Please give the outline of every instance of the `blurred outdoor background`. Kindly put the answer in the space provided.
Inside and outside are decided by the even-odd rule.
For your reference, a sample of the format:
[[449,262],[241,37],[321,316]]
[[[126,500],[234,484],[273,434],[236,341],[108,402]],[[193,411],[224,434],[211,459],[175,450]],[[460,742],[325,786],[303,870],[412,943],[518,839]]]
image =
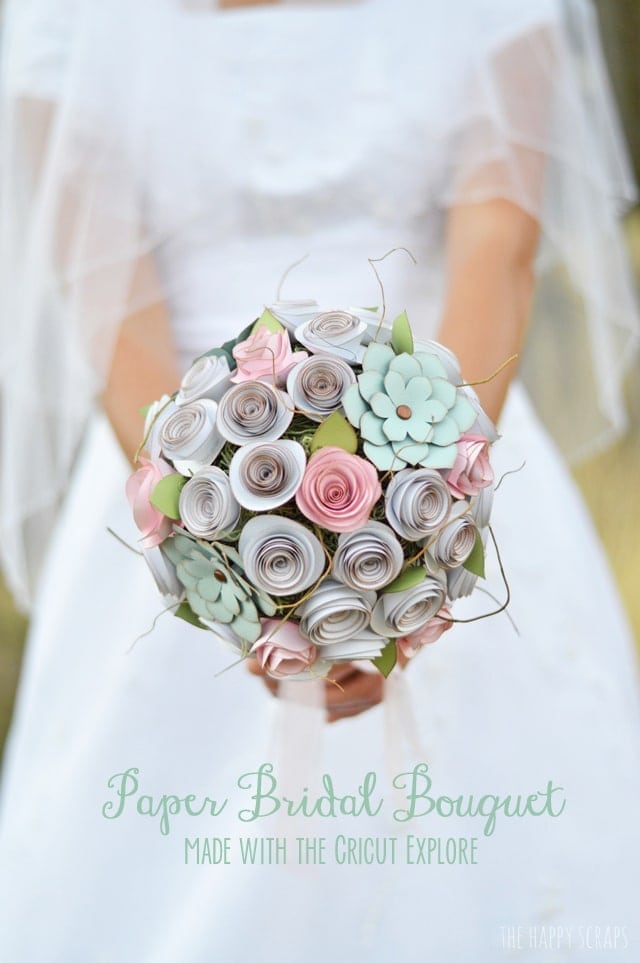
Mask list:
[[[629,377],[628,395],[631,424],[628,435],[605,453],[575,468],[574,472],[602,538],[628,609],[640,650],[640,479],[640,369],[636,364]],[[606,55],[619,102],[637,177],[640,182],[640,22],[640,0],[597,0]],[[20,666],[27,623],[13,608],[9,595],[0,582],[0,748],[3,743],[10,718]],[[631,254],[640,284],[640,208],[636,208],[628,218],[626,226]]]

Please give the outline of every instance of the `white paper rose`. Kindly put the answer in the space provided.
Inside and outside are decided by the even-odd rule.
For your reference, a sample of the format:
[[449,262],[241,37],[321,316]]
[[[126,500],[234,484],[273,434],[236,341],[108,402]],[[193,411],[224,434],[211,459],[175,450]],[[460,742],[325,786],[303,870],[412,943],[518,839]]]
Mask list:
[[167,603],[176,605],[185,595],[184,587],[177,577],[176,568],[161,550],[159,545],[151,548],[143,550],[143,555],[156,584],[157,589]]
[[321,577],[327,559],[321,544],[314,534],[301,524],[291,519],[275,515],[264,515],[251,518],[244,527],[238,544],[238,548],[247,579],[270,595],[281,596],[293,595],[307,590]]
[[238,449],[234,455],[229,468],[229,476],[233,490],[238,501],[242,506],[252,511],[266,511],[284,504],[294,496],[301,483],[306,464],[306,456],[303,448],[298,442],[291,440],[280,440],[271,442],[257,442],[245,445]]
[[372,629],[382,636],[394,638],[411,634],[424,626],[443,606],[446,596],[446,581],[441,577],[426,575],[417,584],[400,591],[388,591],[383,593],[374,607],[371,619]]
[[157,462],[161,455],[162,450],[160,437],[163,425],[176,409],[175,403],[169,395],[163,395],[162,398],[150,405],[145,418],[144,433],[144,448],[149,454],[151,460]]
[[214,540],[233,530],[239,518],[240,506],[232,493],[229,477],[218,467],[206,467],[198,471],[182,488],[179,499],[179,516],[189,532],[199,538]]
[[339,410],[343,396],[350,386],[355,383],[355,375],[351,367],[344,360],[325,354],[315,354],[295,367],[289,374],[287,381],[287,390],[297,410],[302,410],[311,420],[321,421],[334,411]]
[[332,643],[345,642],[357,636],[369,627],[372,609],[376,596],[374,592],[358,592],[330,578],[326,578],[318,587],[311,597],[296,608],[296,615],[300,620],[300,632],[315,644],[321,646]]
[[340,534],[333,564],[333,575],[335,579],[356,590],[375,591],[389,584],[400,574],[404,561],[403,550],[397,538],[387,525],[376,521],[369,521],[360,529],[354,532]]
[[449,522],[440,532],[429,550],[437,565],[449,569],[458,567],[464,563],[472,552],[477,536],[477,527],[470,513],[468,503],[460,502],[454,505]]
[[470,512],[478,528],[483,529],[489,525],[493,504],[494,492],[495,490],[493,485],[483,488],[477,495],[470,497]]
[[364,354],[364,348],[362,342],[367,330],[367,325],[357,315],[341,310],[329,310],[321,313],[296,327],[295,336],[298,341],[314,353],[324,353],[340,357],[352,364],[359,364]]
[[264,442],[277,440],[285,431],[293,418],[293,404],[287,394],[264,382],[256,381],[247,381],[238,384],[228,390],[219,403],[217,417],[217,426],[222,437],[234,444],[239,446],[260,440]]
[[202,467],[210,466],[223,447],[225,441],[216,427],[217,403],[210,399],[203,399],[177,407],[163,423],[160,433],[160,443],[163,456],[173,463],[178,472],[185,475],[192,474]]
[[448,485],[437,470],[428,468],[420,469],[405,469],[397,473],[388,484],[385,499],[386,515],[390,525],[404,538],[414,541],[419,541],[437,530],[446,522],[451,510],[452,498]]
[[323,644],[321,650],[323,659],[332,662],[341,662],[355,660],[368,660],[377,658],[382,652],[386,645],[388,640],[380,636],[369,628],[357,632],[347,640],[339,642]]
[[231,384],[231,374],[228,362],[225,357],[216,355],[207,355],[196,360],[183,378],[175,402],[178,407],[196,400],[207,398],[218,402]]

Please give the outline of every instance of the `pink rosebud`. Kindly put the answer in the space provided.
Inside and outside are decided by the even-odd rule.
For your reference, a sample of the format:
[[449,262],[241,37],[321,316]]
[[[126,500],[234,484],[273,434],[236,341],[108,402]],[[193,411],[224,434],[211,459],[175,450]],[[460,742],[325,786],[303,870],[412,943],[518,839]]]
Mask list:
[[280,678],[296,675],[308,669],[316,659],[316,647],[300,635],[297,623],[289,621],[283,622],[277,619],[263,619],[262,624],[263,635],[252,646],[251,653],[257,660],[261,668],[271,677]]
[[296,502],[299,509],[308,519],[332,532],[352,532],[362,527],[369,518],[371,510],[382,494],[382,490],[375,467],[367,460],[334,446],[327,446],[314,453],[308,462],[300,487],[296,494]]
[[151,504],[150,498],[156,484],[164,477],[173,473],[169,465],[161,460],[154,462],[144,457],[139,457],[141,467],[128,478],[126,485],[126,494],[132,509],[134,521],[142,535],[141,546],[145,549],[153,548],[165,540],[172,531],[173,521],[166,516]]
[[231,379],[235,383],[250,380],[263,380],[280,387],[285,384],[287,376],[294,366],[309,356],[306,351],[292,351],[290,340],[286,331],[273,333],[263,327],[239,344],[233,350],[233,355],[237,363],[237,369]]
[[448,473],[447,482],[452,493],[456,498],[477,495],[480,490],[488,486],[493,482],[494,474],[489,458],[489,441],[481,435],[463,434],[457,442],[457,455],[453,466]]
[[396,639],[398,649],[407,659],[411,659],[419,650],[423,646],[437,641],[443,633],[452,627],[450,608],[443,606],[436,615],[421,628],[414,633]]

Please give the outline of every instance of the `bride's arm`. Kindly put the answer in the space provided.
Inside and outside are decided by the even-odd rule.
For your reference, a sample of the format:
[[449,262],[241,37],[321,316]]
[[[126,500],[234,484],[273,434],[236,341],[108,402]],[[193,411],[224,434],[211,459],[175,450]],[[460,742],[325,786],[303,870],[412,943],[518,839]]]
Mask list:
[[[160,298],[125,317],[119,328],[109,375],[101,398],[102,404],[122,449],[131,461],[142,437],[143,423],[139,410],[166,393],[173,393],[180,385],[180,373],[166,303]],[[160,290],[153,260],[150,255],[139,261],[132,285],[131,303],[136,303],[136,291]]]
[[[447,287],[445,306],[438,339],[454,351],[460,360],[463,377],[472,382],[489,377],[508,357],[521,352],[528,322],[534,283],[533,265],[539,236],[538,223],[523,210],[507,200],[497,199],[475,204],[462,204],[452,208],[448,218],[446,243]],[[490,382],[477,386],[476,390],[485,409],[493,420],[498,420],[510,382],[516,373],[517,364],[512,363]]]

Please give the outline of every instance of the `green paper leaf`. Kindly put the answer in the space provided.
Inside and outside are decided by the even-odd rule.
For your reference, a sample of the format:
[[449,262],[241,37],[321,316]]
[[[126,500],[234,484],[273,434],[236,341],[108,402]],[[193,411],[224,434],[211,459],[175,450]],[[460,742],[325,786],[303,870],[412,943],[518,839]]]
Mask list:
[[414,344],[412,332],[406,311],[403,311],[394,321],[392,327],[391,343],[396,354],[406,353],[413,354],[414,348]]
[[179,507],[179,497],[182,489],[186,483],[187,479],[180,474],[174,473],[161,479],[155,486],[151,494],[150,500],[151,504],[168,517],[176,520],[180,520]]
[[254,324],[250,332],[254,334],[261,328],[265,328],[272,333],[279,333],[286,330],[277,318],[267,308]]
[[350,453],[355,454],[357,450],[358,440],[355,430],[339,411],[335,411],[324,421],[314,433],[311,444],[311,453],[315,452],[324,447],[331,446],[338,447]]
[[483,542],[479,530],[476,535],[475,543],[472,552],[463,564],[463,567],[468,571],[482,578],[485,578],[485,559]]
[[371,661],[375,665],[385,678],[387,678],[396,664],[397,658],[397,649],[395,640],[391,639],[386,645],[379,656]]
[[385,593],[403,591],[414,587],[424,581],[427,575],[426,569],[420,566],[412,566],[401,572],[394,581],[381,590]]
[[188,602],[182,602],[174,612],[175,616],[201,629],[205,630],[208,628],[202,624],[194,611],[191,608]]
[[148,404],[144,406],[143,406],[139,409],[139,413],[142,419],[146,420],[148,413],[152,406],[152,404]]

